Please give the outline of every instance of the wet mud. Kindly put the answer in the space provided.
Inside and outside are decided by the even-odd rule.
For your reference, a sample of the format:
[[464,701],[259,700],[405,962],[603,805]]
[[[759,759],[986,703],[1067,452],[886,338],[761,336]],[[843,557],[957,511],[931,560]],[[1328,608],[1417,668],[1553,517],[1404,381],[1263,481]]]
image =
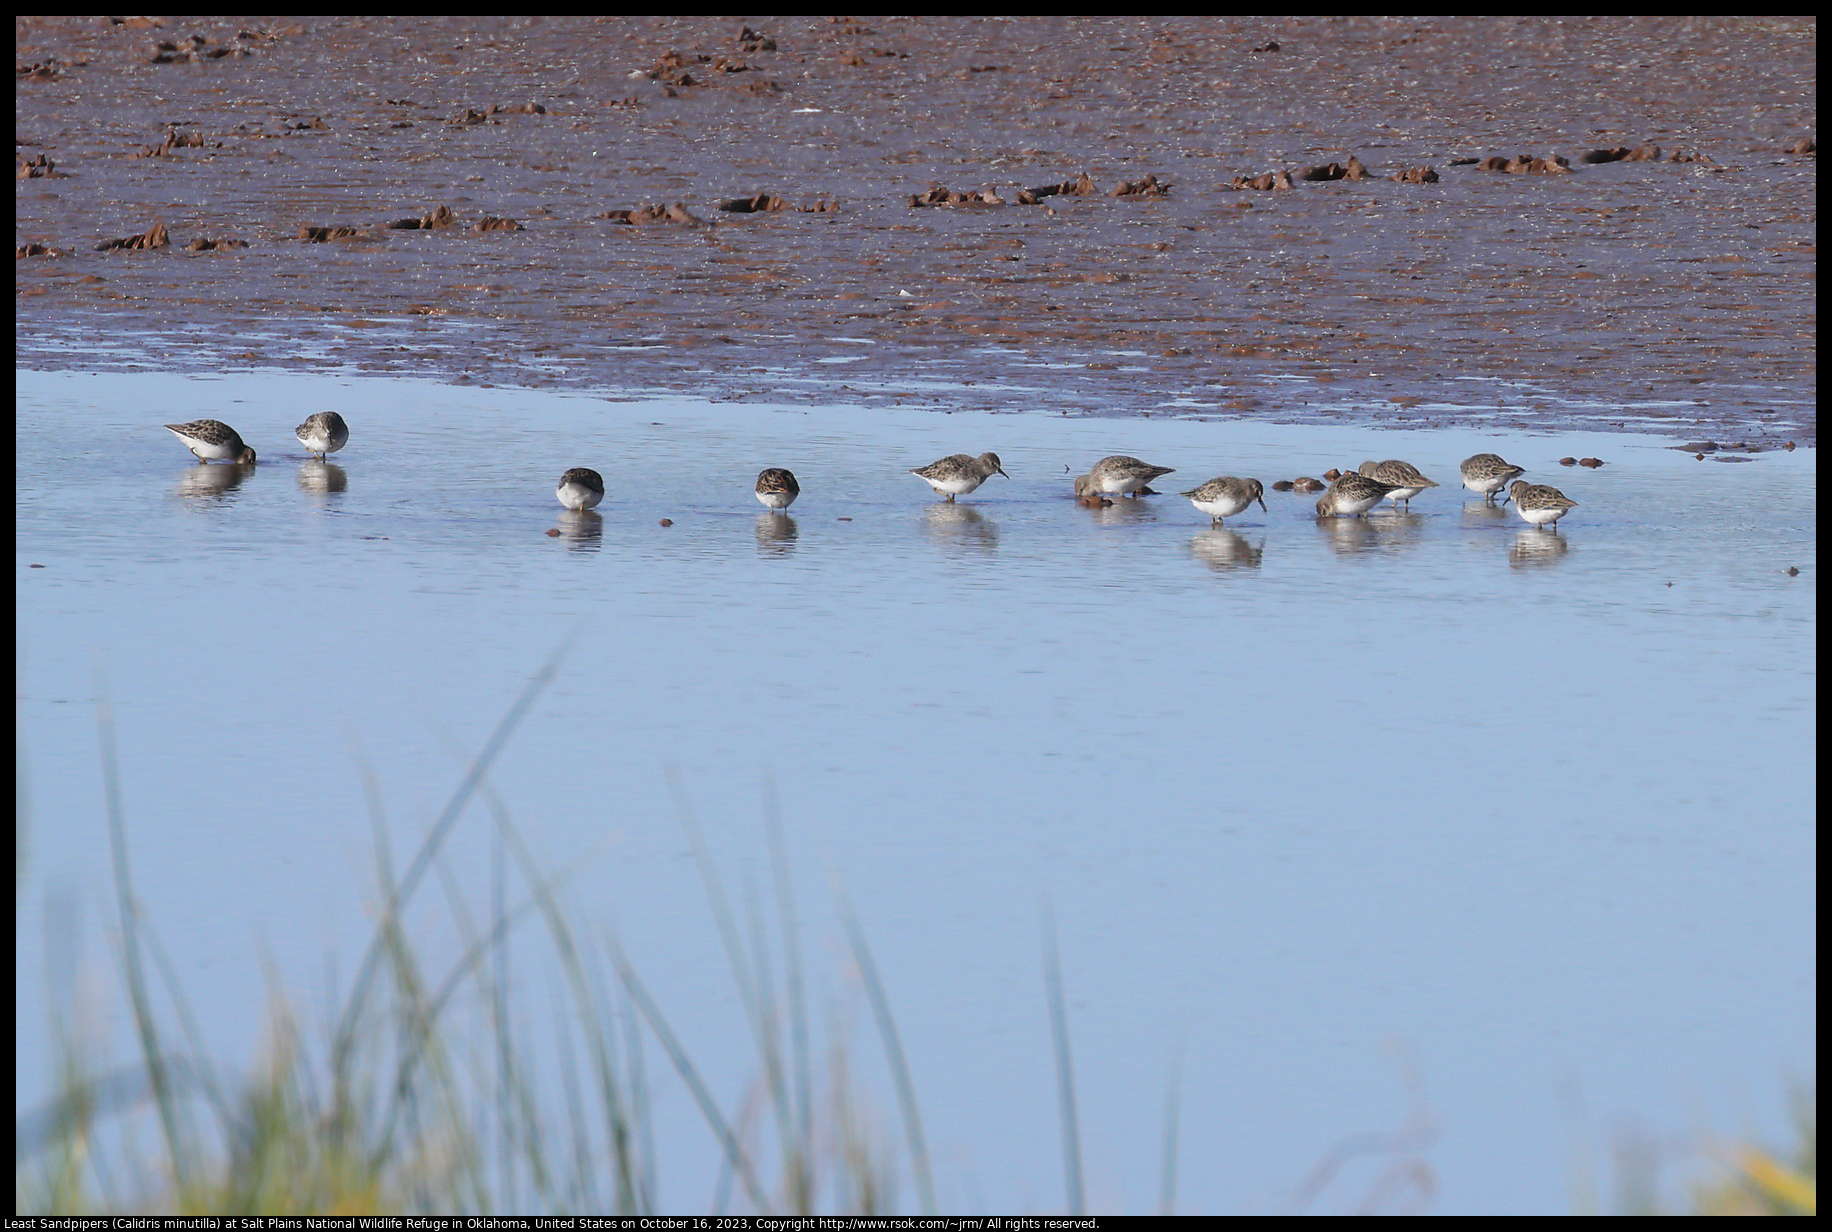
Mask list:
[[1651,430],[1769,444],[1815,437],[1816,24],[1809,19],[828,19],[347,17],[301,20],[60,17],[16,20],[16,358],[21,365],[304,366],[510,384],[1031,410]]

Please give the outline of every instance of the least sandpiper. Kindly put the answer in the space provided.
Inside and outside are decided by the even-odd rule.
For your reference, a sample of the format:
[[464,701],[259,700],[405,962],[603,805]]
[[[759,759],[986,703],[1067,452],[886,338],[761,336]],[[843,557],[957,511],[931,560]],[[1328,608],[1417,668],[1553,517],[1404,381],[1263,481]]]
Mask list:
[[1344,472],[1316,503],[1318,516],[1351,515],[1363,515],[1396,490],[1395,486],[1355,472]]
[[1378,462],[1364,461],[1358,469],[1360,474],[1392,486],[1395,490],[1389,495],[1395,504],[1407,501],[1427,488],[1439,486],[1436,482],[1426,477],[1413,465],[1402,460],[1390,459]]
[[1103,458],[1093,466],[1088,474],[1077,478],[1074,487],[1077,498],[1109,494],[1136,495],[1150,493],[1149,483],[1156,478],[1174,472],[1174,468],[1152,466],[1130,456],[1116,455]]
[[1212,479],[1194,489],[1182,493],[1199,510],[1210,515],[1213,525],[1221,523],[1224,518],[1240,513],[1256,500],[1266,512],[1261,481],[1224,476]]
[[1570,509],[1576,507],[1577,502],[1571,500],[1556,488],[1546,485],[1532,485],[1520,479],[1510,485],[1507,500],[1512,500],[1521,517],[1529,523],[1542,526],[1554,524]]
[[605,493],[605,486],[602,476],[594,470],[576,466],[564,472],[556,489],[556,497],[565,508],[576,511],[589,510],[601,502]]
[[330,452],[339,451],[349,440],[349,429],[344,419],[336,411],[326,411],[313,414],[295,429],[295,434],[308,451],[323,461]]
[[222,422],[211,419],[201,419],[182,424],[168,424],[163,426],[180,438],[200,461],[226,460],[241,464],[253,464],[257,461],[255,451],[246,445],[236,431]]
[[800,487],[795,477],[790,471],[780,468],[767,468],[759,474],[755,488],[755,494],[758,500],[772,511],[779,512],[791,505],[799,495]]
[[1010,478],[1002,469],[997,453],[987,452],[976,458],[963,454],[950,455],[924,467],[910,469],[910,473],[923,479],[938,493],[945,494],[949,502],[953,502],[957,496],[971,493],[994,473]]
[[1471,492],[1484,495],[1487,503],[1494,504],[1497,495],[1508,483],[1524,473],[1524,468],[1508,463],[1498,455],[1491,453],[1481,453],[1466,459],[1460,466],[1463,485]]

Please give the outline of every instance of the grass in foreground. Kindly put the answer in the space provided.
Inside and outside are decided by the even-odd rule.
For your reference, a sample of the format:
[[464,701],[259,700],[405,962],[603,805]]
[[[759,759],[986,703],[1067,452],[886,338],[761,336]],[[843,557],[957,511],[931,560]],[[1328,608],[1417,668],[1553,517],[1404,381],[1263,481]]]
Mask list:
[[[773,799],[765,805],[776,933],[753,898],[743,927],[678,783],[679,810],[742,1004],[759,1078],[729,1114],[612,934],[583,937],[560,905],[560,880],[542,871],[488,778],[489,769],[564,655],[564,646],[537,673],[478,754],[404,870],[393,871],[374,776],[364,768],[376,834],[379,919],[320,1055],[312,1052],[283,998],[273,997],[264,1059],[252,1076],[228,1076],[206,1059],[177,982],[134,898],[109,713],[99,715],[119,921],[119,963],[139,1054],[134,1066],[102,1072],[59,1023],[58,1095],[16,1121],[16,1212],[32,1213],[308,1214],[562,1212],[658,1215],[659,1186],[644,1040],[656,1043],[692,1096],[722,1154],[721,1175],[707,1182],[708,1213],[879,1214],[900,1210],[905,1182],[925,1215],[937,1207],[917,1098],[887,995],[856,916],[836,885],[847,941],[884,1052],[901,1124],[901,1143],[884,1136],[832,1018],[821,1046],[810,1013],[784,835]],[[481,799],[498,834],[497,905],[488,923],[466,927],[462,955],[444,972],[429,972],[410,943],[405,918],[461,814]],[[1687,1214],[1814,1214],[1816,1206],[1816,1117],[1810,1095],[1801,1100],[1798,1144],[1785,1156],[1737,1145],[1716,1151],[1727,1178],[1692,1189]],[[1431,1136],[1422,1103],[1406,1127],[1377,1149],[1358,1140],[1325,1155],[1293,1194],[1292,1214],[1312,1207],[1349,1154],[1381,1154],[1389,1166],[1357,1208],[1367,1213],[1417,1212],[1436,1189],[1422,1153]],[[1082,1213],[1079,1130],[1059,959],[1046,913],[1044,976],[1057,1068],[1068,1212]],[[521,994],[512,999],[511,933],[538,925],[561,970],[551,1046],[530,1035]],[[1179,1107],[1174,1076],[1166,1094],[1160,1213],[1174,1213]],[[459,1004],[483,1027],[468,1036],[456,1023]],[[453,918],[470,918],[447,884]],[[1656,1214],[1650,1182],[1639,1210]],[[507,904],[512,875],[523,897]]]
[[[557,880],[542,871],[488,779],[489,769],[562,658],[563,647],[537,673],[490,737],[403,870],[391,869],[374,777],[365,771],[377,833],[378,920],[323,1047],[314,1055],[285,1001],[273,998],[264,1058],[254,1075],[229,1077],[209,1061],[155,933],[135,902],[109,713],[98,716],[120,930],[118,958],[136,1035],[137,1064],[101,1073],[61,1023],[58,1094],[16,1122],[16,1211],[114,1211],[231,1214],[580,1210],[633,1215],[659,1213],[644,1039],[655,1040],[691,1093],[724,1155],[724,1177],[706,1184],[714,1206],[764,1213],[884,1212],[898,1205],[899,1183],[909,1178],[925,1211],[935,1208],[919,1118],[888,1003],[857,921],[846,911],[849,936],[903,1105],[904,1148],[877,1141],[838,1034],[830,1030],[823,1065],[808,1011],[780,824],[769,818],[780,956],[756,906],[742,931],[692,816],[682,813],[739,990],[762,1079],[734,1117],[725,1111],[613,935],[584,936],[561,906]],[[441,850],[462,813],[481,799],[497,827],[499,903],[488,923],[466,928],[462,956],[445,971],[429,971],[408,938],[407,911],[440,867]],[[511,995],[513,932],[539,926],[561,972],[551,1045],[530,1034],[525,997]],[[470,917],[447,883],[448,909],[461,923]],[[520,883],[521,900],[506,903],[509,883]],[[483,1030],[462,1030],[459,1009]]]

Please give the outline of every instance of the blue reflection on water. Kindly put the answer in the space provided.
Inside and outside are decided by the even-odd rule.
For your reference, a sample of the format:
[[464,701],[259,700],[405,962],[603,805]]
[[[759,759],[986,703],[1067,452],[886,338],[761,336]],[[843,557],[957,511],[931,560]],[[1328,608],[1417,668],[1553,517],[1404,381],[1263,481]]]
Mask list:
[[[377,769],[396,845],[406,850],[537,663],[575,630],[579,643],[491,779],[555,865],[611,836],[615,845],[577,884],[579,905],[618,933],[727,1093],[750,1080],[733,994],[665,780],[673,769],[731,873],[761,881],[764,782],[777,783],[790,823],[812,945],[833,937],[824,879],[836,869],[878,949],[946,1176],[998,1210],[1048,1205],[1058,1167],[1038,943],[1038,896],[1057,905],[1090,1145],[1108,1207],[1149,1209],[1155,1183],[1157,1098],[1172,1040],[1186,1041],[1184,1112],[1187,1210],[1275,1204],[1330,1142],[1397,1121],[1406,1103],[1380,1041],[1410,1040],[1445,1132],[1434,1154],[1445,1210],[1564,1211],[1570,1178],[1558,1085],[1575,1074],[1594,1109],[1690,1126],[1699,1105],[1745,1115],[1744,1093],[1813,1058],[1814,451],[1716,466],[1635,436],[1428,432],[647,402],[258,373],[219,380],[19,373],[17,451],[21,720],[31,803],[26,885],[71,886],[96,911],[109,901],[92,709],[98,678],[116,712],[138,885],[212,1038],[230,1055],[253,1055],[266,996],[256,956],[268,952],[295,991],[318,992],[329,951],[348,967],[367,928],[369,825],[354,747]],[[1083,509],[1068,496],[1072,477],[1109,452],[1151,457],[1194,485],[1217,473],[1261,477],[1268,502],[1218,526],[1171,493]],[[1442,484],[1403,510],[1318,522],[1311,496],[1269,486],[1368,456],[1409,458]],[[1580,502],[1556,530],[1533,528],[1454,486],[1462,456],[1496,450]],[[33,911],[20,915],[20,1099],[44,1088],[45,942]],[[682,1164],[664,1180],[665,1209],[695,1209],[717,1164],[690,1110],[661,1097]],[[198,466],[157,425],[202,415],[229,421],[262,453],[259,467]],[[905,470],[950,453],[992,449],[1010,474],[949,505]],[[341,410],[353,436],[331,464],[283,444],[305,412]],[[749,487],[762,465],[791,466],[804,488],[791,516],[759,513]],[[553,481],[574,464],[604,473],[607,499],[584,516],[557,507]],[[455,881],[483,894],[489,830],[480,817],[452,854]],[[1609,460],[1594,472],[1554,464],[1580,452]]]

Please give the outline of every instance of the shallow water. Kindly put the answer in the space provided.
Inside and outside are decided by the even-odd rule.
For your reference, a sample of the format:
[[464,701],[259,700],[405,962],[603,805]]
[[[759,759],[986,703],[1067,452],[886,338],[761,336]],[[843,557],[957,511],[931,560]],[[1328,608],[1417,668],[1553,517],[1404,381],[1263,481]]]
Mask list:
[[[566,891],[584,917],[616,933],[728,1101],[757,1073],[668,780],[677,777],[733,886],[768,884],[762,821],[773,792],[785,814],[818,1005],[866,1017],[839,942],[829,871],[860,910],[912,1061],[945,1211],[1059,1209],[1061,1166],[1040,955],[1043,903],[1058,920],[1094,1208],[1154,1209],[1162,1087],[1181,1055],[1183,1211],[1278,1210],[1331,1145],[1429,1111],[1437,1213],[1568,1213],[1579,1146],[1635,1120],[1661,1131],[1784,1132],[1783,1081],[1814,1066],[1815,450],[1702,462],[1642,435],[1449,432],[648,401],[259,372],[216,378],[18,372],[16,449],[22,756],[30,798],[17,991],[21,1107],[46,1089],[43,1000],[71,996],[71,951],[104,982],[111,903],[93,700],[113,707],[139,894],[219,1055],[253,1060],[266,1001],[261,956],[302,1003],[321,1005],[327,969],[351,970],[369,924],[372,840],[358,756],[376,769],[396,848],[410,848],[520,689],[557,646],[571,646],[490,780],[554,868],[596,851]],[[1380,457],[1406,457],[1442,483],[1403,512],[1319,524],[1310,497],[1277,493],[1220,529],[1174,493],[1221,472],[1278,480]],[[692,1105],[669,1075],[657,1080],[665,1210],[704,1210],[718,1165]],[[1580,502],[1554,534],[1453,487],[1460,458],[1497,451]],[[1066,498],[1072,474],[1116,451],[1177,468],[1157,496],[1088,511]],[[206,416],[233,423],[263,455],[259,468],[199,467],[158,424]],[[988,448],[1010,473],[950,507],[904,468]],[[451,877],[483,907],[491,858],[488,816],[474,808],[454,841]],[[352,442],[327,465],[305,460],[290,427],[327,406],[350,418]],[[551,485],[571,465],[598,468],[611,490],[594,518],[562,515]],[[787,518],[762,513],[748,487],[768,464],[794,469],[804,493]],[[457,951],[453,925],[435,905],[417,923],[430,952]],[[1313,1209],[1352,1207],[1366,1178],[1352,1170]],[[858,1027],[854,1068],[876,1075],[876,1044]],[[1605,459],[1596,471],[1555,465],[1566,454]]]

